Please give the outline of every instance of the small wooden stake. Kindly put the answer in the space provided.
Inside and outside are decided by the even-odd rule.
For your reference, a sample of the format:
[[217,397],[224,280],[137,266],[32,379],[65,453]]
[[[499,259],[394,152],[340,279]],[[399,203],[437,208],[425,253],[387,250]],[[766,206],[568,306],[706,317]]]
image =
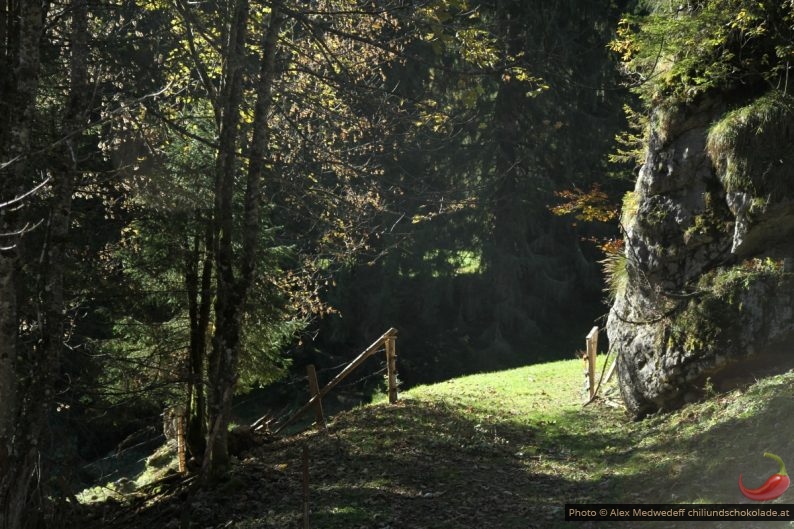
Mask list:
[[605,383],[608,383],[612,378],[616,369],[617,363],[617,359],[615,359],[611,365],[608,371],[605,379]]
[[588,400],[593,398],[595,391],[595,378],[596,356],[598,341],[598,326],[592,328],[586,338],[587,366],[587,372],[589,387],[589,395]]
[[316,397],[314,404],[316,420],[316,424],[324,429],[327,429],[322,406],[322,402],[320,392],[315,366],[311,364],[307,366],[307,375],[309,384],[310,398]]
[[304,529],[309,529],[309,501],[308,497],[309,491],[309,453],[308,446],[304,444],[303,449],[303,458],[302,456],[303,464],[303,500],[304,522]]
[[177,416],[177,441],[178,463],[178,469],[179,473],[186,473],[186,452],[185,443],[186,445],[184,424],[185,420],[184,413],[179,409]]
[[385,343],[388,376],[389,396],[389,401],[392,405],[398,401],[397,385],[396,360],[396,336],[390,336]]

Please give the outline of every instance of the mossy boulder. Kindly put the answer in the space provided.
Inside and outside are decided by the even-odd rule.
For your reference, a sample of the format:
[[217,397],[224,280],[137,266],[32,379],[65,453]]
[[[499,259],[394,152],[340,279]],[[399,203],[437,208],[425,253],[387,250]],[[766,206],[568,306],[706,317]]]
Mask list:
[[[624,399],[630,411],[638,416],[657,410],[673,408],[697,394],[707,376],[719,381],[720,373],[778,351],[777,343],[794,336],[794,282],[783,263],[785,258],[794,257],[794,151],[791,147],[794,131],[791,98],[775,93],[757,97],[713,98],[671,108],[657,109],[651,120],[648,152],[630,200],[631,211],[624,213],[627,281],[615,297],[608,321],[609,342],[619,352],[619,376]],[[789,359],[775,355],[775,364],[782,368]]]

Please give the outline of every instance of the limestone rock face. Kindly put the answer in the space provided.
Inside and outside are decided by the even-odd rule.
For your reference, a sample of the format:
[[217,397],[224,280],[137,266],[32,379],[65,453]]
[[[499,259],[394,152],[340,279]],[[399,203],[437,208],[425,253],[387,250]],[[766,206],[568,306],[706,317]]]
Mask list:
[[794,279],[786,264],[794,252],[794,105],[790,98],[774,94],[735,104],[713,99],[680,108],[658,110],[652,118],[647,156],[629,200],[624,201],[623,224],[625,231],[625,278],[612,306],[607,326],[610,344],[618,354],[618,373],[623,397],[629,410],[637,416],[680,405],[703,388],[707,377],[720,381],[720,375],[745,365],[782,368],[789,356],[794,366],[794,351],[781,356],[780,343],[794,335]]

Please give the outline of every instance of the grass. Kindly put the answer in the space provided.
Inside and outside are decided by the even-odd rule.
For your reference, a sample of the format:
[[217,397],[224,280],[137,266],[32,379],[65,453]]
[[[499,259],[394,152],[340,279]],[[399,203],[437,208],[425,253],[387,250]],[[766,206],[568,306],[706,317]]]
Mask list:
[[109,499],[123,501],[138,490],[178,471],[178,461],[174,443],[165,443],[158,448],[152,454],[139,463],[143,463],[142,468],[137,474],[130,472],[128,476],[135,476],[131,479],[125,476],[102,485],[93,486],[78,493],[76,497],[83,504],[103,502]]
[[435,277],[442,275],[444,270],[450,271],[456,275],[477,274],[481,268],[481,256],[479,252],[475,250],[446,250],[434,249],[428,251],[424,256],[424,260],[430,263],[434,263],[437,268],[432,271],[432,276]]
[[787,132],[794,110],[791,97],[775,90],[755,99],[745,106],[727,112],[720,120],[713,124],[708,133],[707,149],[718,170],[719,175],[728,192],[744,191],[761,197],[778,190],[786,191],[790,190],[790,183],[786,177],[787,173],[770,170],[771,162],[785,166],[782,159],[788,151],[788,145],[781,147],[775,141]]
[[613,303],[624,292],[629,282],[629,278],[628,259],[623,248],[621,248],[617,251],[609,251],[603,260],[599,261],[606,281],[605,291],[609,299]]
[[[656,415],[639,422],[630,421],[621,409],[605,406],[603,401],[581,407],[582,362],[576,359],[460,378],[403,392],[396,406],[383,402],[342,413],[330,422],[329,433],[309,432],[268,443],[244,456],[234,471],[240,493],[225,496],[208,490],[195,500],[190,527],[223,526],[241,529],[251,527],[302,527],[302,449],[309,447],[311,528],[534,528],[590,527],[585,523],[564,522],[564,503],[748,503],[738,491],[737,480],[741,472],[748,487],[757,487],[778,468],[774,462],[761,456],[765,450],[779,455],[794,468],[794,426],[789,419],[794,387],[794,372],[764,379],[746,388],[718,394],[673,413]],[[159,524],[183,511],[181,500],[140,511],[135,524],[152,525],[140,517],[157,515]],[[741,527],[789,527],[788,523],[748,522]],[[735,527],[736,523],[700,522],[697,527]],[[655,522],[646,526],[687,527],[692,524]],[[619,527],[643,527],[643,523],[623,523]],[[792,491],[775,501],[791,501]]]

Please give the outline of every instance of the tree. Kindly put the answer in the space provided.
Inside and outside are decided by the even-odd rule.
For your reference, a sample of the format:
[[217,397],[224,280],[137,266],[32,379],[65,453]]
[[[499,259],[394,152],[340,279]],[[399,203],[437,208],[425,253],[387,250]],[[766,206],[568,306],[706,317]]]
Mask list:
[[383,140],[392,161],[384,163],[384,181],[402,191],[389,196],[381,222],[389,229],[371,251],[372,263],[350,269],[328,296],[344,317],[328,319],[321,335],[347,337],[370,333],[385,322],[401,328],[401,374],[408,383],[435,380],[459,372],[489,369],[550,357],[577,346],[570,323],[591,321],[603,311],[598,251],[585,238],[618,234],[615,226],[592,226],[551,215],[548,208],[558,202],[555,191],[574,188],[588,189],[598,181],[606,191],[627,186],[625,182],[614,183],[606,155],[623,124],[620,107],[629,95],[621,86],[615,59],[606,48],[624,3],[606,6],[604,2],[551,3],[504,2],[488,3],[438,2],[422,21],[413,20],[420,36],[405,52],[413,59],[394,66],[388,74],[414,123],[394,127]]
[[690,103],[709,92],[722,91],[779,89],[785,92],[790,62],[794,49],[791,44],[792,5],[789,1],[766,3],[738,0],[707,0],[687,3],[686,7],[678,7],[656,0],[647,2],[648,9],[638,15],[624,17],[620,22],[616,38],[611,44],[612,49],[621,54],[626,72],[635,82],[634,89],[647,105]]
[[[215,330],[210,358],[210,430],[207,459],[212,477],[222,475],[227,468],[226,426],[239,372],[240,342],[246,302],[258,267],[263,193],[265,184],[271,193],[266,198],[277,207],[284,203],[274,197],[280,194],[288,207],[320,217],[322,229],[304,229],[305,218],[299,220],[299,226],[288,225],[295,217],[281,221],[288,240],[294,241],[300,232],[309,243],[306,248],[315,259],[321,251],[335,244],[344,245],[343,253],[350,255],[358,243],[356,220],[374,199],[357,191],[355,179],[366,177],[365,190],[372,192],[372,175],[365,169],[352,169],[355,158],[370,156],[372,151],[357,145],[368,145],[364,133],[372,126],[346,110],[345,102],[359,98],[361,90],[372,91],[371,67],[379,63],[367,63],[366,58],[381,60],[386,47],[393,54],[393,45],[380,44],[369,32],[388,32],[381,22],[366,29],[366,23],[379,20],[379,11],[346,12],[333,2],[320,5],[318,11],[302,10],[276,2],[272,5],[266,29],[261,29],[260,70],[253,92],[256,99],[250,131],[238,138],[250,137],[247,153],[247,178],[239,224],[239,255],[233,249],[234,232],[235,157],[228,155],[241,140],[231,137],[238,126],[234,118],[240,111],[240,81],[233,67],[242,55],[245,29],[242,19],[245,6],[237,4],[236,29],[231,32],[230,42],[237,42],[240,48],[230,48],[224,85],[226,89],[218,159],[215,196],[217,295],[215,306]],[[320,158],[320,163],[309,166],[307,175],[301,175],[288,165],[291,159],[312,158]],[[335,144],[347,146],[347,156],[330,156],[326,149]],[[291,50],[290,60],[277,68],[276,60],[282,47]],[[282,36],[279,28],[291,20],[291,32]],[[291,188],[280,184],[291,181],[299,184]],[[305,269],[295,271],[299,274],[312,273]],[[290,100],[299,101],[304,105],[289,104]],[[273,93],[277,81],[280,91]]]
[[205,461],[210,476],[223,476],[228,470],[227,428],[230,417],[232,397],[237,383],[243,310],[249,294],[256,269],[261,217],[261,183],[269,137],[267,123],[275,72],[277,45],[282,17],[280,4],[272,6],[268,27],[262,30],[263,36],[259,77],[256,88],[256,94],[244,204],[239,277],[235,277],[234,267],[235,257],[232,247],[233,213],[232,201],[235,187],[235,157],[240,100],[242,96],[242,65],[246,35],[247,1],[241,0],[236,3],[227,64],[226,100],[222,101],[224,114],[216,177],[215,212],[215,236],[218,241],[215,258],[218,274],[215,308],[216,322],[209,364],[211,382],[208,419],[211,426]]
[[[204,389],[209,407],[206,462],[208,475],[223,474],[228,405],[239,383],[241,360],[250,365],[248,322],[256,318],[269,325],[286,301],[301,319],[311,310],[321,310],[313,281],[333,258],[347,259],[366,243],[371,213],[378,209],[376,148],[368,139],[389,124],[381,120],[382,105],[370,96],[389,97],[372,69],[397,52],[399,36],[389,16],[390,9],[345,10],[330,2],[311,8],[276,4],[267,7],[239,2],[176,3],[142,2],[147,14],[133,13],[152,32],[162,35],[160,49],[152,50],[154,56],[168,56],[163,80],[181,87],[171,98],[146,101],[146,144],[159,145],[145,175],[135,175],[154,191],[149,198],[143,186],[134,200],[148,208],[158,203],[158,194],[170,197],[190,193],[183,182],[192,181],[196,195],[180,202],[179,211],[169,211],[165,199],[155,214],[163,221],[130,224],[126,233],[140,233],[128,239],[155,246],[170,240],[181,248],[180,268],[186,296],[184,307],[162,315],[173,323],[185,309],[190,324],[187,399],[191,416],[188,433],[195,456],[202,453]],[[252,308],[248,302],[253,288],[258,293],[268,290],[269,309]],[[145,249],[136,254],[143,280],[152,270]],[[274,249],[293,247],[291,261],[271,262]],[[194,162],[208,151],[214,159],[211,170]],[[214,318],[212,345],[205,360],[206,336]],[[159,274],[175,271],[167,262],[158,266]],[[187,161],[180,149],[197,154]],[[262,332],[269,339],[282,334]],[[208,381],[202,379],[206,360]],[[133,255],[129,248],[117,255]],[[299,327],[292,322],[281,329]],[[191,180],[186,174],[203,175]]]
[[[3,171],[0,192],[2,203],[0,231],[5,242],[0,254],[0,310],[3,350],[0,354],[0,396],[4,404],[0,422],[0,496],[3,500],[2,527],[16,528],[43,514],[40,496],[32,494],[34,488],[42,485],[32,481],[40,463],[40,440],[53,405],[65,333],[64,276],[64,253],[69,231],[74,182],[80,173],[82,132],[87,123],[89,106],[87,25],[88,9],[86,0],[74,0],[70,5],[68,91],[55,148],[49,146],[51,166],[36,166],[30,152],[37,146],[35,136],[36,102],[41,74],[40,60],[43,25],[47,12],[44,5],[38,2],[24,2],[4,11],[1,21],[5,65],[12,74],[7,79],[1,97],[5,135],[0,143]],[[19,268],[31,265],[29,254],[22,248],[28,241],[30,231],[43,223],[44,245],[39,249],[38,284],[37,325],[21,317],[19,293],[24,291],[17,284]],[[46,202],[47,219],[36,219],[28,215],[25,206],[35,191],[41,191],[46,185],[50,194]],[[20,327],[29,329],[38,326],[34,343],[20,341]],[[32,174],[45,175],[43,182],[34,186]]]
[[21,350],[18,343],[19,324],[17,291],[18,243],[32,225],[25,223],[20,208],[34,187],[28,171],[32,169],[27,156],[30,149],[35,99],[38,90],[39,76],[40,39],[44,12],[42,2],[28,2],[14,10],[4,10],[2,15],[4,63],[5,71],[12,73],[5,78],[2,96],[2,140],[0,152],[3,162],[3,172],[0,176],[0,231],[3,241],[0,257],[0,349],[0,397],[4,404],[0,413],[0,496],[3,500],[3,526],[12,529],[20,528],[28,505],[30,486],[35,463],[37,432],[27,416],[36,422],[40,419],[30,407],[32,394],[28,394],[30,384],[38,382],[18,377],[23,373],[27,376],[26,352]]

